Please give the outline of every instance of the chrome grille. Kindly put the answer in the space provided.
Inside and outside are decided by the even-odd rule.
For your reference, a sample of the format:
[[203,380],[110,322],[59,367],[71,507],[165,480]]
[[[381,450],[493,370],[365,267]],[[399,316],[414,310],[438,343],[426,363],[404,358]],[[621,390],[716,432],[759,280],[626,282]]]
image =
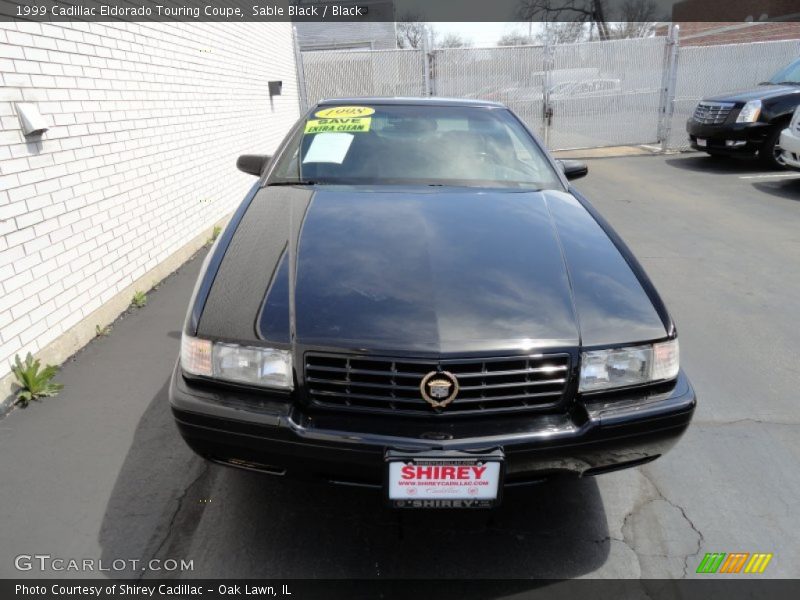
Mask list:
[[[308,354],[305,357],[305,384],[308,396],[314,405],[335,409],[422,415],[478,413],[544,409],[556,406],[562,401],[569,377],[570,358],[568,354],[560,354],[472,359],[426,360],[374,357]],[[454,401],[441,411],[435,410],[423,399],[419,387],[423,377],[432,371],[446,371],[458,378],[460,390]]]
[[712,102],[700,102],[696,108],[693,117],[696,122],[708,125],[718,125],[725,122],[734,106],[734,103]]

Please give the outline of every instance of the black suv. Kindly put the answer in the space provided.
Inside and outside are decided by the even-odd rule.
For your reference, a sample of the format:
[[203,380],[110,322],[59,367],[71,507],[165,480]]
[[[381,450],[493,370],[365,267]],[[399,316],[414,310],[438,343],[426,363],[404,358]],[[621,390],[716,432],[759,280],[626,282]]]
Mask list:
[[746,155],[753,156],[757,153],[760,160],[772,167],[782,167],[778,145],[781,131],[788,126],[795,108],[800,104],[800,58],[779,71],[767,82],[762,82],[757,88],[715,96],[703,100],[698,104],[692,117],[686,122],[692,148],[704,151],[711,155]]

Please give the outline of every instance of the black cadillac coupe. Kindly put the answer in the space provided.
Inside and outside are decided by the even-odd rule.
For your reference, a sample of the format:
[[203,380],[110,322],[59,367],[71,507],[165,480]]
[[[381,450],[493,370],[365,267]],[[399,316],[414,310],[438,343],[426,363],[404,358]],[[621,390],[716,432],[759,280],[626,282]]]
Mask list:
[[504,487],[537,483],[559,475],[588,476],[643,464],[659,457],[675,443],[689,425],[696,403],[694,391],[680,367],[676,328],[647,275],[621,239],[569,181],[588,172],[584,163],[554,160],[521,121],[502,104],[469,100],[360,98],[322,101],[297,123],[273,156],[240,156],[238,168],[259,178],[206,258],[183,329],[181,353],[170,386],[170,404],[180,432],[191,448],[210,461],[271,474],[315,478],[333,483],[379,487],[394,507],[490,507],[498,503]]

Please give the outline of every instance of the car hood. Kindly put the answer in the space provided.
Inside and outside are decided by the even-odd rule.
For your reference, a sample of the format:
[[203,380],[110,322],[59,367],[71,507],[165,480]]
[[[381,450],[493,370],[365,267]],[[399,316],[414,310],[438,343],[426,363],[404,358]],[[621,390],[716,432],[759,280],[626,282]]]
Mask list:
[[[256,201],[284,207],[273,215],[270,227],[281,221],[289,232],[281,238],[262,234],[248,241],[234,237],[203,311],[199,333],[219,337],[242,337],[255,328],[259,338],[311,347],[340,348],[354,351],[444,353],[514,351],[623,343],[662,338],[667,331],[640,281],[608,235],[572,195],[558,191],[530,192],[431,187],[392,191],[318,188],[305,202],[287,202],[276,189]],[[244,302],[245,290],[263,271],[269,274],[257,302]],[[270,258],[247,246],[271,244]],[[229,292],[215,293],[220,285]]]
[[791,94],[800,93],[800,86],[766,84],[749,89],[717,95],[709,98],[704,98],[705,101],[722,102],[738,102],[743,103],[748,101],[757,99],[764,100]]

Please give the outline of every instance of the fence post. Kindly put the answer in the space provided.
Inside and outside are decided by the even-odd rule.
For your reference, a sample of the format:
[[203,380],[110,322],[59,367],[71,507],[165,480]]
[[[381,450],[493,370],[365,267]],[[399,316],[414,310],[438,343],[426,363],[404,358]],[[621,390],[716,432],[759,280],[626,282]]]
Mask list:
[[671,24],[667,40],[665,66],[662,81],[662,92],[660,106],[659,138],[661,143],[661,153],[668,150],[674,112],[674,104],[676,88],[679,44],[679,35],[680,27],[676,24]]
[[[552,74],[555,67],[555,49],[548,29],[545,36],[544,49],[545,56],[544,63],[545,79],[544,77],[542,98],[543,140],[546,148],[550,149],[550,133],[553,117],[553,110],[550,97],[550,91],[553,85]],[[548,27],[547,21],[544,27]]]
[[296,26],[292,26],[292,38],[296,65],[296,69],[298,96],[300,107],[300,112],[303,113],[308,110],[308,101],[302,53],[300,50]]
[[433,94],[431,72],[432,71],[433,55],[430,46],[430,42],[427,30],[423,36],[422,44],[423,62],[424,92],[425,97],[434,95]]

